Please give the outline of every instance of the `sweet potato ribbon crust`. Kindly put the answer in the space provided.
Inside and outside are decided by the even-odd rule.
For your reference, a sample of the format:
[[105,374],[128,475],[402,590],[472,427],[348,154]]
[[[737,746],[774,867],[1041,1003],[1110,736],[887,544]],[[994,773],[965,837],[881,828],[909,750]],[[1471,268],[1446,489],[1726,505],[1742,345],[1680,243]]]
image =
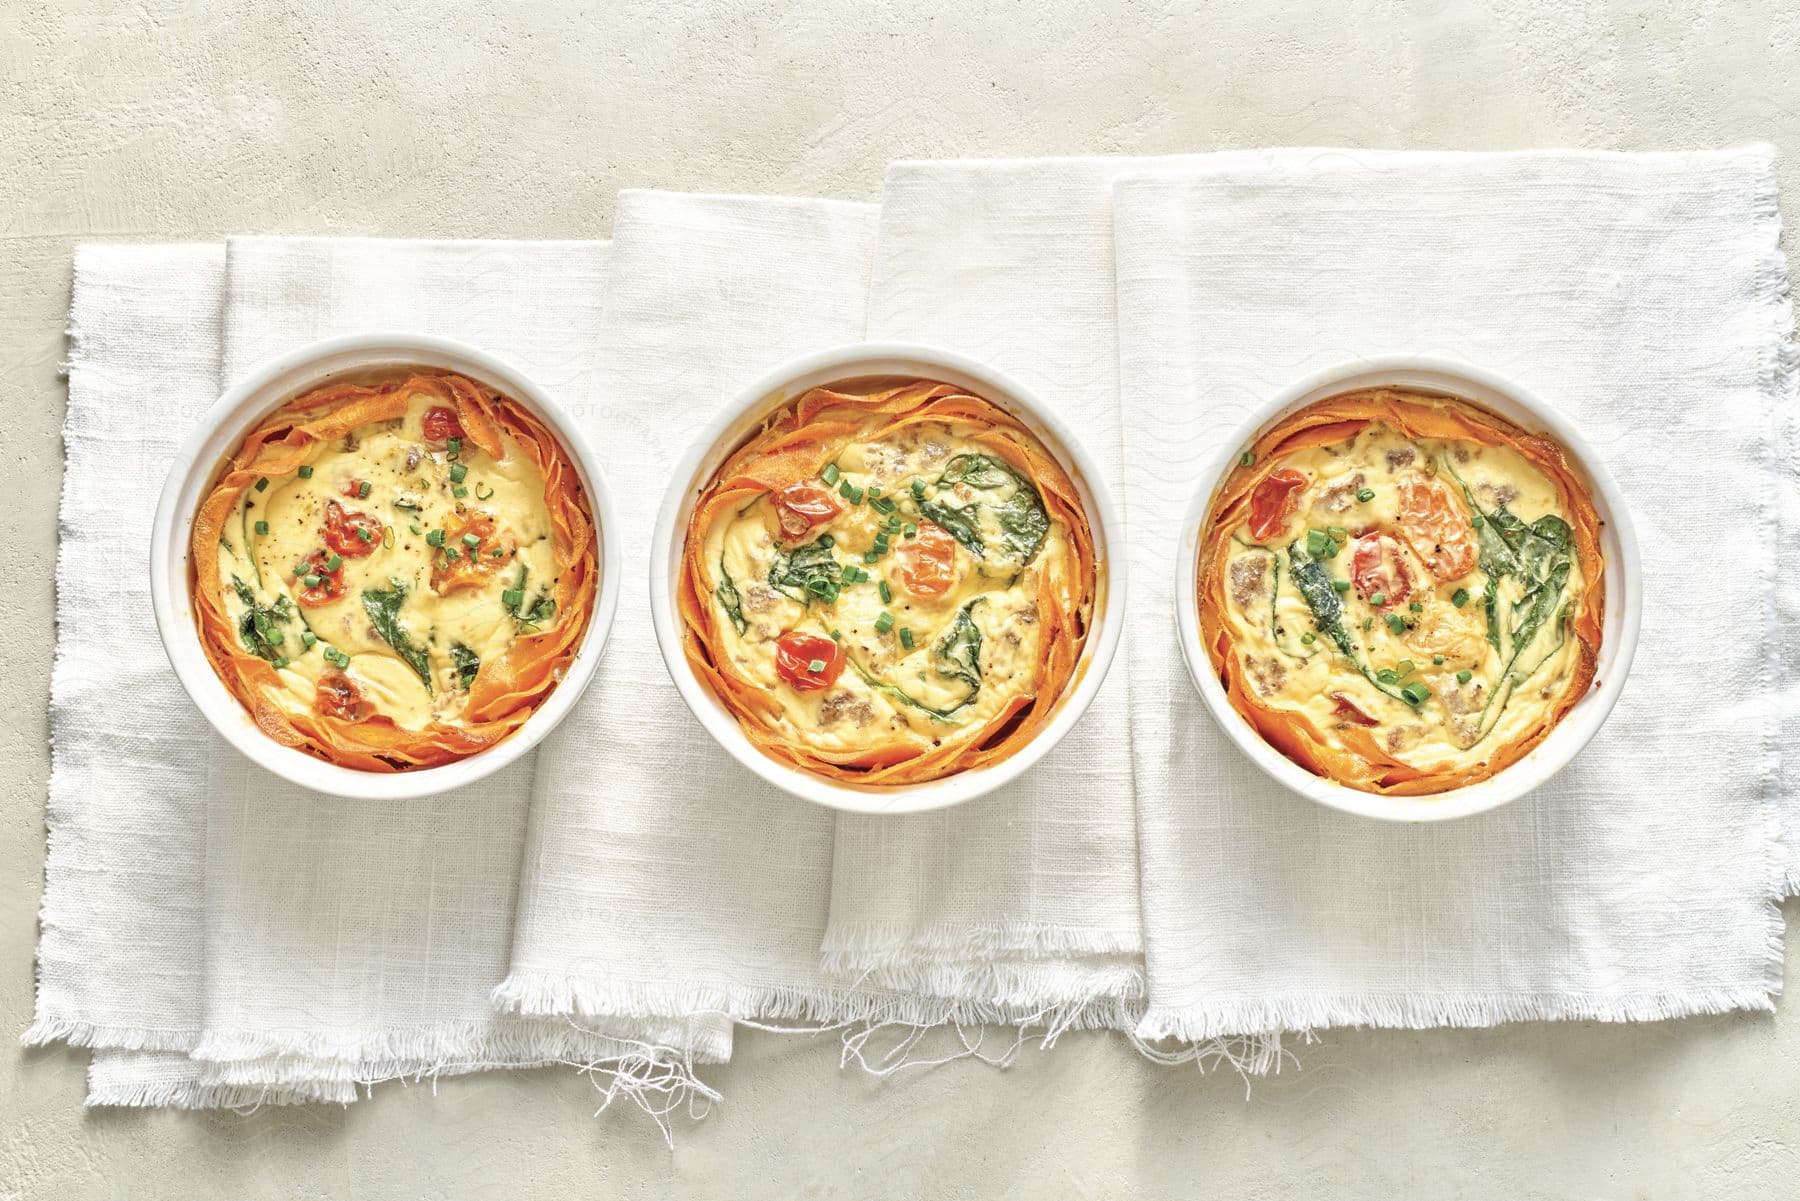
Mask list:
[[[1605,601],[1599,518],[1586,487],[1555,440],[1526,431],[1468,402],[1428,403],[1396,389],[1370,389],[1332,396],[1292,415],[1259,437],[1252,447],[1253,465],[1234,467],[1217,495],[1204,528],[1196,587],[1202,642],[1232,705],[1273,747],[1316,774],[1359,790],[1388,795],[1426,795],[1444,792],[1490,777],[1529,753],[1588,691],[1596,669]],[[1295,452],[1349,439],[1377,420],[1414,439],[1472,442],[1486,447],[1510,447],[1554,482],[1573,529],[1573,541],[1584,579],[1583,595],[1567,626],[1577,643],[1575,677],[1555,706],[1527,734],[1497,746],[1487,761],[1459,770],[1426,771],[1403,763],[1385,751],[1366,730],[1348,726],[1337,732],[1341,750],[1304,714],[1265,706],[1247,683],[1226,622],[1224,586],[1232,532],[1247,519],[1250,492],[1266,473]]]
[[[196,515],[190,543],[190,575],[196,622],[203,647],[218,676],[270,738],[331,763],[360,770],[390,772],[444,764],[494,746],[521,726],[563,678],[591,619],[598,581],[598,540],[577,471],[550,431],[519,405],[460,375],[418,375],[373,386],[331,384],[292,400],[254,429],[227,463]],[[553,594],[559,619],[550,631],[518,637],[502,655],[482,664],[472,684],[463,724],[435,722],[419,730],[407,730],[381,714],[359,721],[288,711],[276,698],[283,686],[271,663],[245,651],[223,609],[217,547],[226,522],[257,478],[287,476],[305,462],[317,444],[337,440],[361,426],[402,418],[411,397],[422,393],[455,410],[466,440],[495,458],[503,455],[507,437],[542,474],[558,578]]]
[[[811,390],[780,410],[727,459],[700,495],[687,528],[678,596],[687,661],[738,720],[750,742],[774,760],[839,781],[897,788],[999,763],[1025,745],[1050,721],[1077,670],[1096,602],[1098,569],[1091,531],[1074,482],[1025,426],[989,402],[943,383],[911,381],[862,393],[826,387]],[[827,752],[801,745],[778,728],[783,710],[764,683],[751,679],[714,648],[720,644],[719,618],[702,562],[708,529],[768,493],[813,478],[853,440],[871,440],[926,422],[971,424],[980,428],[969,439],[1006,462],[1038,488],[1049,516],[1066,530],[1070,556],[1041,558],[1039,675],[1035,694],[1014,698],[975,733],[931,748],[898,743],[850,752]],[[887,418],[872,429],[871,418]]]

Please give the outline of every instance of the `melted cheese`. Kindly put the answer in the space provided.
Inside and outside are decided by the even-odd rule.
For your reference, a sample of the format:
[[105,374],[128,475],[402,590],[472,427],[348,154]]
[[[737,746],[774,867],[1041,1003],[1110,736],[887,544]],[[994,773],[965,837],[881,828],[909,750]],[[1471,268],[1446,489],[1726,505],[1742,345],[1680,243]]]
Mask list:
[[[219,544],[220,604],[235,628],[248,608],[232,581],[243,580],[262,607],[286,597],[299,617],[282,623],[279,703],[296,714],[313,710],[319,678],[337,670],[324,658],[327,645],[350,657],[347,674],[373,708],[406,729],[419,730],[434,722],[456,725],[468,703],[451,650],[460,643],[485,663],[502,654],[520,634],[520,624],[502,600],[525,572],[524,608],[555,584],[556,570],[543,480],[535,465],[506,438],[504,458],[496,460],[465,442],[454,462],[446,447],[428,442],[420,425],[425,411],[442,402],[421,393],[410,398],[403,419],[364,426],[340,442],[319,446],[308,462],[311,473],[270,480],[267,490],[247,489]],[[295,568],[326,545],[322,536],[327,504],[332,501],[378,522],[384,532],[370,555],[342,559],[343,594],[315,608],[297,604],[304,585]],[[458,538],[434,547],[430,535],[476,512],[492,515],[497,530],[493,542],[508,534],[511,542],[479,586],[436,591],[432,567],[445,564],[446,549],[468,553]],[[407,590],[399,611],[399,624],[429,656],[430,687],[379,634],[361,600],[366,589],[390,590],[396,580]],[[301,642],[303,627],[319,640],[309,649]],[[467,470],[460,485],[451,478],[458,462]],[[369,484],[367,497],[355,496],[359,481]],[[560,615],[536,623],[549,629]]]
[[[891,534],[892,552],[870,564],[863,561],[889,517],[870,504],[839,501],[844,511],[796,539],[785,539],[774,504],[766,494],[729,520],[716,521],[707,532],[703,557],[710,590],[728,577],[741,599],[744,632],[722,621],[717,649],[780,704],[780,733],[788,739],[824,752],[849,752],[896,745],[942,746],[980,731],[1015,698],[1036,695],[1040,666],[1039,606],[1045,592],[1045,573],[1068,553],[1067,530],[1053,519],[1041,546],[1026,564],[1006,552],[1000,524],[988,506],[973,506],[985,554],[979,559],[960,543],[955,546],[954,584],[939,598],[914,597],[894,574],[894,554],[906,544],[904,534]],[[858,490],[879,489],[905,523],[922,521],[911,480],[929,483],[925,496],[961,506],[979,498],[965,485],[940,489],[935,483],[956,455],[985,453],[961,424],[923,422],[845,447],[835,460],[843,482]],[[798,599],[770,578],[780,554],[823,535],[832,536],[834,560],[868,572],[868,581],[844,585],[831,603]],[[776,641],[795,629],[829,637],[835,631],[850,660],[834,685],[819,691],[799,691],[784,683],[776,668]],[[895,689],[930,709],[949,710],[969,695],[967,685],[942,669],[939,647],[960,612],[966,609],[980,633],[979,666],[981,686],[975,700],[944,719],[895,697]],[[884,604],[878,586],[888,580],[892,601]],[[894,619],[885,633],[877,627],[884,612]],[[912,650],[902,644],[902,629],[912,632]]]
[[[1283,531],[1259,544],[1247,521],[1229,534],[1237,545],[1225,561],[1226,618],[1250,688],[1268,708],[1300,712],[1338,749],[1350,727],[1365,728],[1395,760],[1424,770],[1459,769],[1486,762],[1496,748],[1537,730],[1576,678],[1576,640],[1567,637],[1562,614],[1573,613],[1586,585],[1578,556],[1552,616],[1521,646],[1509,638],[1526,585],[1509,573],[1496,582],[1501,646],[1490,643],[1484,595],[1489,576],[1480,568],[1441,579],[1426,562],[1438,549],[1401,520],[1401,492],[1409,482],[1438,480],[1455,506],[1455,521],[1473,529],[1469,496],[1482,511],[1506,511],[1528,524],[1548,514],[1571,520],[1554,483],[1512,448],[1409,439],[1380,422],[1368,424],[1352,440],[1296,451],[1268,468],[1298,470],[1307,480]],[[1292,544],[1304,547],[1307,531],[1333,531],[1341,550],[1318,562],[1333,579],[1353,585],[1340,593],[1355,662],[1316,626],[1313,610],[1295,583]],[[1416,590],[1405,605],[1377,605],[1353,584],[1355,539],[1386,534]],[[1430,695],[1416,706],[1391,694],[1409,683],[1423,684]],[[1396,673],[1386,692],[1358,667]],[[1376,724],[1366,727],[1344,715],[1345,702]],[[1390,628],[1389,615],[1399,618],[1401,629]],[[1509,668],[1518,682],[1506,687]]]

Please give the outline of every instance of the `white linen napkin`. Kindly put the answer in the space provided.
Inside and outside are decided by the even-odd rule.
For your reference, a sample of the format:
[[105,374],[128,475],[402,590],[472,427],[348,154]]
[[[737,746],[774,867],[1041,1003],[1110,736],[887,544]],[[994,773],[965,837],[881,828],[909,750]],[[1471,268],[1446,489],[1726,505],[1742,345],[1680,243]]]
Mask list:
[[[1291,153],[1121,182],[1116,189],[1120,344],[1134,550],[1132,674],[1150,992],[1141,1035],[1189,1040],[1353,1023],[1383,1026],[1482,1025],[1523,1018],[1649,1019],[1772,1005],[1781,983],[1783,866],[1776,757],[1777,705],[1771,678],[1776,494],[1796,482],[1772,451],[1772,425],[1794,405],[1794,365],[1770,151],[1760,148],[1698,155]],[[1172,547],[1204,463],[1258,399],[1307,372],[1355,356],[1415,350],[1465,359],[1512,377],[1573,417],[1607,461],[1631,503],[1644,565],[1645,618],[1630,681],[1607,727],[1555,780],[1502,811],[1453,823],[1414,827],[1367,822],[1297,800],[1265,779],[1219,734],[1174,652]]]
[[654,521],[677,461],[704,422],[758,375],[794,354],[859,338],[876,214],[872,204],[626,191],[619,198],[598,395],[608,417],[601,446],[624,534],[624,556],[635,580],[622,594],[604,669],[582,704],[543,749],[512,971],[496,998],[520,1012],[638,1017],[705,1016],[694,1046],[721,1057],[730,1050],[730,1018],[804,1018],[826,1023],[885,1011],[886,998],[825,977],[819,961],[831,870],[832,814],[766,786],[718,749],[675,693],[653,636],[646,583]]
[[[901,989],[960,1000],[972,1015],[1008,1023],[1131,1027],[1143,993],[1135,821],[1128,729],[1129,675],[1123,643],[1112,671],[1083,720],[1034,771],[998,793],[949,811],[905,817],[840,817],[834,855],[831,918],[823,946],[829,965]],[[896,163],[888,170],[870,299],[868,336],[928,342],[959,350],[1019,379],[1075,430],[1117,496],[1122,446],[1114,326],[1109,177],[1126,159]]]
[[[156,686],[175,687],[149,624],[147,598],[120,597],[97,539],[134,537],[116,514],[150,514],[175,443],[231,379],[268,354],[336,332],[402,327],[463,337],[511,358],[558,395],[590,384],[606,252],[604,243],[403,243],[350,239],[244,239],[224,248],[86,249],[78,260],[70,414],[71,452],[59,612],[68,686],[58,689],[60,760],[52,821],[77,827],[83,859],[51,858],[45,926],[83,937],[78,958],[49,936],[36,1039],[59,1036],[119,1050],[98,1054],[90,1079],[91,1103],[209,1105],[353,1097],[359,1081],[561,1061],[650,1076],[685,1076],[652,1045],[658,1032],[634,1023],[592,1024],[496,1015],[487,996],[505,971],[532,766],[528,760],[459,795],[377,809],[306,793],[266,775],[198,727],[186,749],[167,749],[198,716],[179,694],[155,704]],[[160,743],[120,756],[116,734],[155,712]],[[76,630],[119,627],[141,614],[144,636],[89,649]],[[152,1012],[173,1030],[138,1031],[108,1017],[111,1004]],[[102,496],[111,520],[95,522],[84,507]],[[133,814],[113,814],[113,797],[131,798]],[[115,453],[125,439],[145,449],[132,458]],[[137,780],[163,763],[170,778]],[[119,577],[141,592],[142,572]],[[151,657],[141,666],[120,645]]]

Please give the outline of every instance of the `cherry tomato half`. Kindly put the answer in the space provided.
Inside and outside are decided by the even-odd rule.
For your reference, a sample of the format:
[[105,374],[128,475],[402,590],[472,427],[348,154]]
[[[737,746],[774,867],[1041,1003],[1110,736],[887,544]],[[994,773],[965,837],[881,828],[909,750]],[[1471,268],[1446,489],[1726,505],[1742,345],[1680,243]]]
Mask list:
[[[484,511],[474,510],[449,517],[444,526],[446,537],[442,548],[434,555],[431,582],[434,591],[443,596],[461,589],[485,587],[503,568],[511,566],[516,553],[516,540],[510,532],[498,531],[493,515]],[[471,547],[466,540],[470,535],[478,540]]]
[[422,430],[424,438],[430,443],[445,443],[451,437],[464,438],[464,432],[454,410],[446,407],[433,407],[425,412],[422,417]]
[[1266,541],[1280,534],[1297,506],[1298,494],[1306,487],[1306,476],[1294,469],[1284,468],[1272,472],[1255,486],[1250,497],[1250,532],[1257,541]]
[[794,483],[770,495],[784,536],[791,539],[800,537],[815,526],[829,522],[842,511],[842,507],[828,490],[811,483]]
[[[336,571],[328,570],[329,555],[324,550],[316,550],[305,561],[298,582],[297,599],[303,607],[315,608],[336,601],[344,595],[343,566],[341,561]],[[306,584],[308,578],[317,580],[316,584]]]
[[333,671],[321,676],[316,687],[315,708],[321,715],[351,721],[360,721],[371,715],[372,711],[358,685],[343,673]]
[[1384,597],[1380,607],[1388,610],[1408,601],[1415,592],[1411,574],[1398,542],[1386,535],[1370,533],[1360,536],[1353,542],[1352,575],[1357,592],[1366,599],[1379,594]]
[[344,558],[359,558],[371,554],[382,542],[382,527],[377,521],[363,513],[346,510],[336,500],[327,502],[323,538],[329,548]]
[[1476,567],[1478,558],[1468,515],[1443,481],[1435,478],[1411,477],[1401,481],[1398,488],[1400,533],[1438,581],[1449,581],[1467,576]]
[[[823,690],[836,682],[845,667],[845,654],[840,644],[829,638],[798,631],[789,631],[776,642],[776,665],[779,676],[796,691],[807,692]],[[822,663],[822,670],[812,670],[812,663]]]
[[928,599],[944,596],[956,581],[956,542],[953,536],[935,523],[921,521],[916,537],[902,541],[896,549],[893,576],[907,592],[916,597]]

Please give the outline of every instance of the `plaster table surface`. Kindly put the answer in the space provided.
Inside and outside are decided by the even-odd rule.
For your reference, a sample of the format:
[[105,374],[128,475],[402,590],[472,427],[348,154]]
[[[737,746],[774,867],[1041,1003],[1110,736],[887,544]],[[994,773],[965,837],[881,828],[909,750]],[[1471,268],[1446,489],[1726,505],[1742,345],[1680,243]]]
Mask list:
[[1646,150],[1774,141],[1789,212],[1800,189],[1800,8],[1785,0],[1740,3],[1366,0],[1306,8],[1259,0],[1206,4],[1050,0],[1013,4],[661,0],[600,5],[544,0],[501,14],[465,0],[223,0],[213,3],[0,0],[0,465],[11,523],[0,605],[10,624],[0,702],[0,1198],[474,1195],[512,1198],[831,1195],[1594,1198],[1793,1197],[1800,1189],[1800,1010],[1646,1025],[1527,1024],[1482,1031],[1327,1031],[1266,1082],[1150,1065],[1117,1036],[1073,1035],[1002,1072],[968,1061],[879,1081],[838,1068],[836,1039],[742,1033],[734,1061],[705,1075],[729,1100],[700,1124],[678,1124],[673,1152],[629,1105],[595,1118],[593,1087],[566,1071],[381,1086],[373,1103],[204,1114],[83,1110],[85,1052],[16,1048],[31,1011],[36,907],[41,896],[64,339],[73,246],[79,239],[190,240],[253,232],[521,238],[606,236],[621,186],[878,198],[885,163],[898,157],[1185,151],[1280,144],[1463,149],[1569,146]]

